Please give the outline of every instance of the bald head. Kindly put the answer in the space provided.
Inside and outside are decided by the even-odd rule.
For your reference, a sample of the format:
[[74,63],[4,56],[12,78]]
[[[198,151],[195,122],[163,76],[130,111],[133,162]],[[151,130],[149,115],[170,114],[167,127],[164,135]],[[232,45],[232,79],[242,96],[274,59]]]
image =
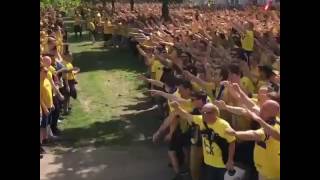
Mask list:
[[202,108],[202,112],[203,118],[206,122],[210,123],[211,122],[215,122],[216,119],[219,115],[220,117],[220,112],[218,107],[215,105],[211,103],[206,103]]
[[263,119],[267,119],[272,117],[276,117],[279,113],[280,111],[280,107],[279,103],[273,100],[268,100],[264,102],[261,107],[261,116]]
[[49,67],[51,64],[51,58],[48,56],[44,56],[42,59],[43,64],[45,67]]

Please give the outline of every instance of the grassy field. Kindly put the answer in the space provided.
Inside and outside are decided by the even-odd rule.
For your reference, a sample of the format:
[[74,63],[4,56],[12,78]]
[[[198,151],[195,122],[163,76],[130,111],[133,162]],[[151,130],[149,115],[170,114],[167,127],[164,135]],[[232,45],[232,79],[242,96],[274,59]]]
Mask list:
[[80,67],[81,71],[77,76],[78,83],[78,99],[72,101],[72,111],[71,115],[67,116],[60,126],[63,131],[63,139],[60,143],[64,146],[70,146],[74,147],[92,144],[97,145],[106,145],[111,144],[122,145],[126,145],[138,139],[143,140],[149,139],[153,131],[159,126],[160,120],[154,111],[139,113],[140,111],[151,107],[150,100],[146,94],[146,89],[144,83],[137,79],[138,74],[145,73],[146,69],[141,59],[139,59],[128,49],[109,49],[102,47],[102,42],[99,42],[94,45],[87,41],[77,41],[73,36],[69,39],[70,49],[74,57],[74,66]]

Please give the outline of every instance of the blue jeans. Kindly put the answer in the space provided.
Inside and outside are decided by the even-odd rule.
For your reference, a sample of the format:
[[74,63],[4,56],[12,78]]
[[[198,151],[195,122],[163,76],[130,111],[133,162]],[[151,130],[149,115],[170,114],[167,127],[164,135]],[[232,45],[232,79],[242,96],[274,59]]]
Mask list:
[[224,168],[217,168],[212,166],[206,165],[205,166],[205,180],[224,180],[224,176],[226,172],[226,169]]

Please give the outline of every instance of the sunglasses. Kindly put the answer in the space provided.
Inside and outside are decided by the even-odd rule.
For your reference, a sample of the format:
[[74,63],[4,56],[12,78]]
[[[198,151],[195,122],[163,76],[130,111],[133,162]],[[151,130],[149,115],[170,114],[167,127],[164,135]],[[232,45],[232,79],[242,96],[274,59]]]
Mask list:
[[207,111],[209,112],[203,111],[202,112],[203,115],[208,115],[213,113],[213,111]]

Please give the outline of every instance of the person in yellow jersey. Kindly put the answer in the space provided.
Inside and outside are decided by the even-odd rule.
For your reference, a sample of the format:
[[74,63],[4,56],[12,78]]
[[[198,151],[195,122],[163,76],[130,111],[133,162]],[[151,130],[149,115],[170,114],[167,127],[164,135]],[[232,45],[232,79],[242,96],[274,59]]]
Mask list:
[[91,18],[91,20],[90,18],[87,26],[89,31],[89,36],[92,42],[93,45],[95,42],[97,32],[96,31],[96,26],[94,22],[94,18]]
[[45,67],[49,70],[48,73],[48,78],[50,82],[53,89],[53,101],[55,109],[52,112],[52,120],[50,124],[50,128],[52,132],[53,136],[57,136],[60,132],[60,131],[58,128],[57,124],[60,112],[60,101],[61,103],[64,99],[64,98],[61,92],[60,92],[56,82],[58,81],[57,76],[56,70],[51,64],[51,58],[48,56],[44,56],[42,60],[44,67]]
[[[178,158],[182,151],[184,157],[183,162],[188,168],[189,164],[189,160],[190,154],[189,150],[190,144],[190,127],[186,121],[181,119],[179,116],[169,114],[169,115],[159,129],[153,136],[154,141],[157,141],[162,133],[169,127],[169,133],[165,137],[165,141],[169,142],[169,149],[168,153],[173,169],[175,173],[175,178],[179,178],[185,172],[180,166]],[[158,95],[164,97],[170,101],[180,101],[181,105],[184,110],[191,113],[193,110],[193,105],[191,99],[192,86],[190,82],[183,79],[178,86],[178,94],[175,95],[156,90],[149,90],[154,95]]]
[[151,78],[155,80],[160,81],[161,78],[163,73],[163,69],[164,65],[160,62],[161,61],[155,58],[157,57],[153,57],[151,64]]
[[234,24],[234,28],[236,28],[240,33],[241,31],[241,45],[242,53],[241,55],[243,60],[245,60],[248,64],[250,67],[250,57],[253,51],[254,47],[254,34],[253,30],[254,26],[252,22],[245,22],[244,27],[242,27],[238,25]]
[[183,110],[179,104],[176,102],[172,104],[175,110],[174,113],[178,114],[183,119],[187,120],[189,124],[193,123],[199,126],[201,131],[203,151],[204,163],[205,165],[204,180],[224,180],[224,176],[226,172],[226,170],[231,171],[235,170],[234,169],[235,140],[237,139],[233,136],[226,133],[227,130],[231,128],[228,122],[220,118],[219,117],[219,111],[218,107],[211,103],[205,104],[201,109],[201,115],[192,115]]
[[113,32],[113,26],[111,21],[110,18],[106,17],[105,21],[104,22],[104,31],[103,29],[104,35],[104,40],[106,44],[107,45],[110,40],[111,40]]
[[77,13],[76,12],[74,19],[74,30],[75,36],[78,40],[78,32],[81,40],[82,37],[82,27],[81,16]]
[[256,168],[259,173],[259,180],[280,180],[280,120],[276,118],[280,111],[280,105],[275,101],[271,100],[267,100],[261,107],[260,113],[258,114],[247,109],[243,109],[243,114],[245,114],[260,124],[261,128],[257,130],[239,131],[234,131],[232,128],[228,129],[228,134],[233,135],[240,139],[250,141],[254,141],[256,142],[254,150],[254,161]]
[[63,73],[63,77],[64,91],[65,98],[64,103],[64,114],[69,114],[69,109],[71,109],[70,104],[70,97],[72,97],[74,99],[78,98],[77,97],[76,83],[77,84],[75,73],[77,73],[74,71],[79,71],[79,69],[73,67],[72,62],[73,58],[70,52],[66,50],[63,61],[64,68],[60,69],[58,73]]
[[[192,123],[191,126],[191,131],[190,140],[191,144],[190,149],[190,171],[192,179],[193,180],[200,180],[201,170],[201,165],[203,162],[203,157],[202,140],[201,136],[200,127],[194,123]],[[201,109],[206,103],[211,102],[211,100],[209,96],[203,91],[199,91],[197,92],[193,92],[191,96],[191,98],[194,108],[192,112],[190,113],[193,115],[201,115]]]
[[51,122],[52,115],[51,113],[54,108],[53,101],[52,91],[52,87],[50,82],[48,78],[48,70],[46,67],[42,66],[40,68],[40,100],[42,111],[43,112],[42,119],[40,127],[40,144],[43,144],[44,141],[48,140],[49,136],[48,130],[48,126]]

